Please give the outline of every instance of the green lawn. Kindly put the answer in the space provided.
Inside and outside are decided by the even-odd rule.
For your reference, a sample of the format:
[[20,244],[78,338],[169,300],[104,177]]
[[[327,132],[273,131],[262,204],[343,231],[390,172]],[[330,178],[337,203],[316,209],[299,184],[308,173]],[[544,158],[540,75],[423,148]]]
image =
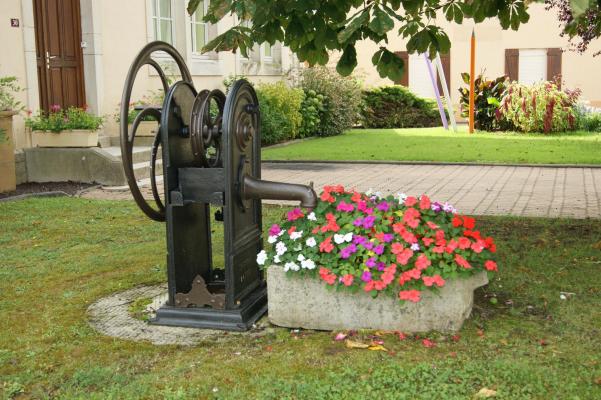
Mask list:
[[[487,288],[478,290],[473,317],[466,323],[457,342],[434,332],[426,336],[438,344],[433,348],[426,348],[412,337],[402,341],[393,335],[381,336],[390,352],[348,349],[333,340],[333,333],[306,331],[296,333],[277,327],[261,337],[240,336],[224,341],[208,341],[194,347],[156,346],[105,337],[88,327],[85,308],[100,297],[143,284],[154,284],[165,280],[164,225],[148,220],[132,203],[56,198],[0,203],[0,397],[108,399],[150,398],[163,399],[228,398],[259,399],[416,399],[469,399],[484,387],[497,391],[497,399],[601,399],[601,334],[601,253],[601,224],[594,220],[559,220],[489,217],[481,217],[481,230],[497,237],[500,272]],[[280,207],[265,208],[264,225],[269,226],[283,214]],[[568,300],[560,300],[560,291],[575,293]],[[366,340],[370,332],[359,332],[357,340]]]
[[310,160],[409,161],[516,163],[549,164],[601,164],[601,134],[593,134],[585,132],[576,132],[564,135],[529,135],[513,133],[479,133],[471,134],[464,132],[455,133],[439,128],[422,128],[418,129],[362,129],[350,130],[339,136],[313,139],[279,147],[264,149],[262,155],[264,160]]

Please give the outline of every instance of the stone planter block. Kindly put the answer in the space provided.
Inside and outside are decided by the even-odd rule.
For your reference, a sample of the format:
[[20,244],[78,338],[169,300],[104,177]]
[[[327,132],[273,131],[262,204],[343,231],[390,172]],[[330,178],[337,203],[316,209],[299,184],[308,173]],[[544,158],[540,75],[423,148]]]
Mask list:
[[13,111],[0,111],[0,130],[4,131],[6,137],[4,141],[0,141],[0,193],[15,191],[16,187],[16,177],[15,168],[14,143],[12,129],[12,117],[17,113]]
[[46,131],[32,131],[32,147],[98,147],[98,141],[99,131],[85,130],[72,130],[70,131],[62,131],[57,133]]
[[406,302],[402,304],[396,299],[386,296],[380,296],[374,300],[368,293],[362,292],[350,293],[343,291],[328,290],[324,282],[316,278],[297,276],[288,276],[280,266],[274,265],[267,269],[268,305],[269,319],[271,323],[283,327],[325,330],[372,329],[403,331],[407,333],[432,331],[454,332],[460,329],[463,323],[470,315],[473,303],[473,293],[475,289],[488,283],[487,272],[480,272],[466,279],[448,280],[438,293],[423,291],[419,303]]

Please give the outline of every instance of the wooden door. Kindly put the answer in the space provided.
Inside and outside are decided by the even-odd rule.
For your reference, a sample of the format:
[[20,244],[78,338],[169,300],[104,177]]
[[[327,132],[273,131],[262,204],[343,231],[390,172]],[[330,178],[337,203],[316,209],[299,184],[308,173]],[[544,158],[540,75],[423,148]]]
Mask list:
[[83,66],[83,56],[81,46],[81,24],[79,0],[34,0],[37,67],[39,85],[40,101],[40,107],[47,112],[54,105],[59,105],[62,109],[71,106],[84,107],[85,101]]

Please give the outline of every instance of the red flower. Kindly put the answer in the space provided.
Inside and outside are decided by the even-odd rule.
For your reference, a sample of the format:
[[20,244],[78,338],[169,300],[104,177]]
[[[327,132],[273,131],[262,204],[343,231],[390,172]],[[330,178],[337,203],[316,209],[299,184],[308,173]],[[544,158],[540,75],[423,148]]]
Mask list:
[[430,221],[427,221],[426,223],[428,226],[429,227],[433,230],[439,229],[439,226],[434,223]]
[[466,269],[471,269],[472,267],[468,261],[464,258],[458,254],[455,254],[455,262],[460,266]]
[[354,276],[350,274],[345,274],[341,279],[342,283],[346,286],[350,286],[353,282],[354,278]]
[[475,225],[475,219],[467,216],[464,216],[463,219],[463,226],[467,229],[471,230],[474,229]]
[[391,244],[391,252],[396,255],[401,253],[404,249],[404,246],[400,243],[396,242]]
[[439,287],[441,287],[445,284],[445,280],[439,275],[435,275],[431,277],[429,276],[423,276],[422,279],[425,285],[429,287],[433,286],[434,284]]
[[450,254],[457,248],[458,244],[458,242],[453,239],[451,239],[447,244],[445,250],[446,252]]
[[407,300],[415,303],[419,301],[421,292],[417,290],[408,290],[404,291],[400,291],[399,294],[399,299],[403,300]]
[[333,285],[336,281],[336,275],[330,272],[330,270],[324,267],[320,267],[319,273],[320,277],[330,285]]
[[408,249],[403,249],[400,253],[396,255],[396,260],[399,264],[403,265],[407,265],[409,260],[414,254],[414,253],[411,249],[407,248]]
[[485,262],[484,266],[486,270],[491,271],[496,271],[498,270],[496,262],[492,261],[493,260],[489,260]]
[[421,271],[422,270],[426,269],[427,267],[431,265],[431,261],[429,260],[425,254],[420,254],[417,259],[415,263],[416,268]]
[[425,210],[429,210],[431,205],[431,202],[427,195],[423,195],[420,197],[420,201],[419,205],[420,209]]
[[361,200],[361,195],[360,193],[355,191],[352,196],[350,200],[354,202],[357,203]]
[[422,238],[423,243],[427,246],[430,246],[434,241],[434,239],[426,237]]
[[471,246],[471,242],[468,238],[461,236],[458,240],[458,247],[461,249],[466,249],[470,247]]
[[460,227],[463,223],[463,222],[460,216],[456,215],[455,215],[452,221],[452,225],[457,228],[458,227]]
[[289,235],[296,231],[296,226],[292,226],[287,230],[289,231],[287,231]]
[[331,242],[332,238],[331,236],[327,238],[319,245],[320,252],[324,252],[329,253],[334,249],[334,245]]
[[441,254],[445,251],[445,248],[442,246],[437,246],[432,249],[432,250],[434,253]]
[[410,196],[405,199],[405,206],[410,207],[411,207],[417,203],[417,199],[415,197],[411,196]]
[[479,240],[477,241],[471,245],[471,249],[476,253],[481,253],[484,249],[485,248],[484,243],[482,240]]
[[403,222],[405,223],[412,228],[416,228],[419,224],[419,222],[420,212],[416,209],[412,208],[408,208],[403,215]]
[[426,338],[427,339],[423,339],[422,343],[424,347],[431,348],[436,346],[436,344],[435,342],[430,340]]

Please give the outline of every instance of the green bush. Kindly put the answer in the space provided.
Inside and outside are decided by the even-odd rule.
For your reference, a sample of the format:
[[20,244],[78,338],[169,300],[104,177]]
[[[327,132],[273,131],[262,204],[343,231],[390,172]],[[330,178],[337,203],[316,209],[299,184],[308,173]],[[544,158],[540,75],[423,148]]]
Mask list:
[[527,132],[563,132],[569,130],[577,129],[576,118],[576,103],[580,94],[580,90],[561,90],[554,82],[543,82],[529,86],[513,81],[507,88],[499,107],[499,117],[507,119],[520,131]]
[[320,116],[325,110],[324,102],[325,98],[322,94],[318,94],[313,90],[308,90],[304,92],[304,97],[300,111],[302,118],[302,122],[299,131],[299,137],[305,137],[317,135],[319,131],[321,121]]
[[40,113],[37,115],[26,119],[26,126],[33,130],[59,132],[65,130],[83,129],[96,130],[102,126],[103,118],[95,116],[89,113],[85,109],[74,107],[70,107],[66,110],[62,110],[59,105],[52,105],[50,113]]
[[601,132],[601,112],[597,109],[584,105],[578,105],[576,108],[576,113],[577,127],[578,129],[590,132]]
[[22,91],[22,90],[17,83],[18,79],[13,76],[8,76],[6,77],[0,77],[0,111],[20,111],[24,108],[21,103],[15,99],[15,93]]
[[437,107],[436,102],[418,97],[408,89],[402,86],[386,86],[363,91],[363,103],[361,113],[361,118],[363,126],[367,128],[402,128],[425,127],[433,127],[441,125],[440,115]]
[[[498,111],[498,107],[508,84],[507,77],[502,76],[492,80],[487,79],[481,74],[474,79],[475,89],[474,97],[475,107],[474,124],[476,129],[486,131],[509,130],[515,130],[511,123],[503,118],[499,118]],[[469,118],[469,91],[470,75],[467,73],[461,73],[463,80],[468,86],[459,89],[461,96],[460,100],[461,114],[464,118]]]
[[260,105],[261,121],[261,141],[262,145],[268,145],[296,138],[298,135],[302,120],[300,110],[304,95],[301,89],[288,87],[282,80],[276,83],[264,84],[259,84],[256,90]]
[[319,114],[320,123],[316,134],[320,136],[331,136],[340,134],[355,125],[358,120],[361,101],[361,91],[359,83],[353,77],[343,77],[333,70],[323,67],[319,67],[306,68],[301,71],[300,76],[300,85],[305,92],[313,91],[324,96],[323,110]]

